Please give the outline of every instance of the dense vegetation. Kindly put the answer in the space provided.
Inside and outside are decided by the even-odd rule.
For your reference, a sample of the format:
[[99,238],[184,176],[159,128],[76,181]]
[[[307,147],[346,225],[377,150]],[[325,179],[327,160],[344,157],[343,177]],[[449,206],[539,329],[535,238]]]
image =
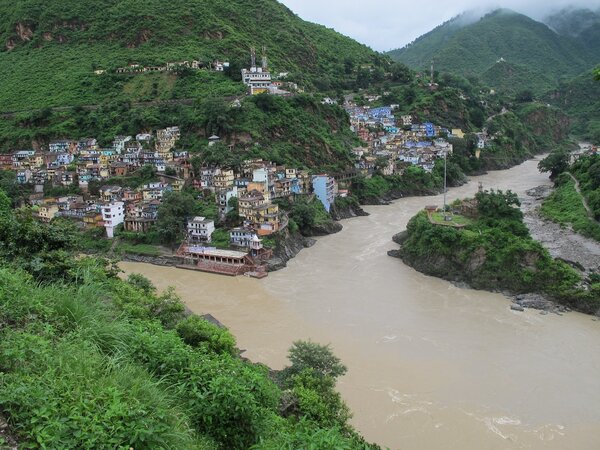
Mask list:
[[[581,157],[569,167],[567,156],[558,152],[550,155],[540,163],[541,169],[549,171],[554,175],[555,183],[555,191],[544,202],[541,209],[543,215],[563,225],[570,225],[576,232],[600,241],[600,181],[600,156],[596,155]],[[589,213],[583,204],[584,200],[590,209]],[[577,192],[575,179],[578,184],[581,193]]]
[[544,98],[549,102],[566,111],[573,120],[572,132],[585,140],[600,145],[600,83],[594,80],[593,72],[587,71],[582,74],[572,79],[561,82],[557,88],[549,92]]
[[[562,261],[554,260],[542,246],[532,238],[523,222],[518,199],[513,192],[486,191],[476,194],[476,207],[469,207],[472,220],[463,228],[433,224],[424,211],[411,219],[407,227],[407,236],[399,253],[406,263],[427,274],[451,280],[467,282],[475,288],[490,290],[506,290],[515,293],[539,292],[580,311],[594,314],[600,307],[600,283],[592,280],[585,290],[580,287],[582,280],[578,272]],[[461,202],[452,207],[461,210]]]
[[[187,98],[194,97],[214,88],[214,79],[220,77],[224,85],[220,92],[238,93],[239,68],[249,65],[249,51],[251,46],[257,47],[259,60],[261,47],[266,45],[271,68],[276,72],[289,72],[293,80],[304,86],[327,85],[338,89],[356,81],[358,67],[363,64],[381,65],[385,59],[368,48],[327,28],[303,21],[276,0],[247,1],[179,0],[170,3],[167,9],[162,1],[108,0],[92,3],[75,0],[49,3],[38,0],[27,0],[16,3],[4,2],[0,3],[0,40],[3,44],[0,54],[0,75],[4,86],[0,99],[0,111],[102,103],[108,98],[119,100]],[[98,76],[92,72],[96,69],[110,70],[132,63],[147,65],[164,65],[167,61],[194,60],[208,64],[217,59],[231,62],[231,79],[222,74],[156,74],[125,76],[106,74]]]
[[[284,163],[299,167],[331,168],[336,169],[347,167],[350,161],[350,149],[358,144],[357,137],[350,131],[346,113],[337,106],[323,105],[316,99],[305,94],[290,98],[261,95],[244,99],[239,108],[220,97],[211,97],[198,101],[195,106],[172,105],[160,107],[136,108],[127,103],[110,104],[96,110],[75,109],[64,112],[43,111],[38,113],[24,113],[0,122],[0,149],[5,151],[17,148],[29,148],[33,142],[37,145],[47,144],[51,139],[97,137],[102,145],[108,145],[116,135],[134,135],[139,132],[178,124],[182,132],[181,147],[200,156],[199,162],[218,164],[232,167],[239,166],[244,159],[259,157],[279,163]],[[207,147],[207,138],[216,133],[223,139],[222,146]],[[227,144],[234,145],[233,153]]]
[[[391,57],[416,69],[428,69],[433,58],[437,69],[460,75],[474,75],[480,77],[493,88],[504,88],[512,93],[527,88],[537,94],[541,94],[555,87],[558,81],[564,77],[574,76],[592,67],[597,57],[597,49],[600,45],[599,35],[587,34],[580,39],[559,35],[547,26],[520,14],[507,10],[497,10],[477,20],[473,17],[460,16],[438,27],[404,48],[390,52]],[[502,57],[506,62],[499,61]]]
[[292,448],[302,445],[317,449],[349,449],[370,447],[348,426],[349,411],[334,388],[336,378],[345,373],[345,368],[328,348],[309,342],[296,342],[290,351],[291,365],[275,378],[270,377],[268,368],[239,359],[234,339],[227,331],[198,317],[187,315],[181,301],[170,289],[160,295],[146,278],[132,274],[126,281],[118,278],[116,268],[106,261],[89,258],[73,258],[66,252],[77,244],[69,225],[59,221],[48,226],[34,221],[25,209],[12,213],[9,198],[0,191],[0,260],[0,410],[23,448],[175,448],[179,449]]

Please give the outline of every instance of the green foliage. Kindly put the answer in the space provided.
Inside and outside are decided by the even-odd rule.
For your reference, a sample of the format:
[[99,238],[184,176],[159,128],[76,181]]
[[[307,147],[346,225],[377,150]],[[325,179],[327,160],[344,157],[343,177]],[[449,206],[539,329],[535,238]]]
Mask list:
[[156,229],[162,242],[168,244],[173,244],[181,239],[185,229],[186,221],[194,216],[197,208],[196,201],[192,195],[186,192],[170,192],[165,195],[158,210],[158,219],[156,225]]
[[375,445],[366,444],[363,440],[355,435],[351,435],[337,428],[318,428],[311,422],[302,418],[299,422],[288,421],[278,425],[276,434],[260,441],[260,443],[252,447],[252,450],[285,450],[309,448],[312,450],[328,450],[332,449],[341,450],[360,450],[375,449],[380,448]]
[[127,278],[127,282],[143,292],[147,295],[152,294],[156,291],[156,288],[149,279],[140,274],[131,273]]
[[[171,288],[160,295],[146,278],[134,275],[123,281],[106,261],[87,258],[74,259],[65,252],[73,235],[67,228],[31,223],[28,211],[0,212],[2,239],[0,278],[0,408],[24,448],[124,448],[241,449],[267,442],[290,442],[303,436],[319,445],[338,441],[347,448],[363,448],[362,441],[346,423],[348,410],[333,389],[335,383],[330,375],[304,374],[293,383],[307,420],[299,424],[278,416],[281,389],[271,381],[267,367],[249,363],[235,356],[235,341],[229,333],[194,316],[186,317],[184,305]],[[41,252],[61,252],[69,275],[62,278],[54,275],[37,284],[40,271],[24,263],[22,252],[28,251],[30,259],[38,259]],[[322,373],[342,374],[338,362]],[[43,238],[46,245],[40,248],[38,238]],[[46,260],[38,264],[53,265]],[[18,267],[23,265],[31,274]]]
[[534,98],[534,95],[532,91],[528,89],[524,89],[526,90],[519,91],[515,96],[515,101],[522,103],[532,102]]
[[[352,186],[352,191],[361,203],[378,203],[381,199],[385,199],[387,195],[397,196],[408,195],[429,195],[437,193],[443,188],[443,161],[440,169],[437,163],[435,170],[430,173],[417,166],[409,165],[405,168],[403,174],[390,176],[375,175],[370,178],[360,177],[354,180]],[[450,171],[451,176],[455,173],[456,178],[464,179],[464,175],[457,166],[455,172]]]
[[[391,57],[416,69],[428,69],[432,58],[438,70],[466,76],[471,75],[480,76],[489,85],[497,89],[504,89],[513,94],[520,90],[531,89],[536,94],[541,94],[553,88],[561,77],[576,75],[584,70],[591,68],[590,64],[597,60],[594,47],[598,45],[597,39],[591,46],[570,37],[560,36],[545,25],[520,14],[507,10],[497,10],[474,22],[468,17],[458,17],[449,21],[426,34],[404,48],[390,52]],[[501,56],[505,61],[498,61]]]
[[424,211],[412,218],[407,226],[408,238],[403,244],[401,254],[404,261],[423,272],[447,279],[466,282],[478,289],[501,289],[517,293],[532,292],[543,293],[561,303],[587,313],[595,313],[600,307],[600,296],[595,289],[582,289],[579,285],[582,280],[578,272],[563,262],[553,259],[542,245],[532,239],[522,221],[521,211],[517,209],[518,199],[510,192],[493,191],[478,194],[479,206],[479,217],[462,229],[432,224]]
[[[563,225],[571,225],[573,229],[583,235],[600,240],[600,226],[598,222],[600,218],[600,158],[596,155],[580,157],[571,167],[567,167],[570,173],[563,173],[555,181],[556,188],[552,195],[544,201],[541,210],[545,216]],[[577,193],[573,176],[579,183],[581,194]],[[586,201],[591,211],[590,215],[582,202]]]
[[225,249],[229,248],[230,244],[230,234],[228,230],[221,228],[216,228],[211,237],[211,245],[221,249]]
[[293,201],[281,200],[277,200],[281,208],[287,211],[290,218],[298,228],[301,233],[310,235],[312,230],[317,227],[326,226],[333,222],[331,217],[319,200],[315,198],[310,201],[307,197],[301,196],[296,196]]
[[555,178],[568,169],[569,163],[570,154],[562,149],[560,149],[551,153],[538,164],[538,169],[542,172],[550,172],[550,176],[553,180]]
[[556,222],[564,226],[571,226],[573,230],[585,236],[593,238],[600,241],[600,224],[595,220],[589,217],[587,211],[583,205],[581,196],[577,193],[574,182],[566,173],[559,177],[555,191],[545,200],[540,210],[543,216]]
[[77,263],[70,259],[69,251],[75,249],[77,244],[75,227],[67,220],[54,220],[48,225],[42,224],[34,218],[31,209],[26,208],[15,211],[15,214],[0,214],[0,258],[13,260],[16,264],[34,274],[38,280],[43,281],[66,279],[72,277]]
[[488,191],[481,191],[476,194],[477,205],[480,218],[485,219],[516,221],[522,221],[523,215],[519,208],[520,202],[516,194],[509,190],[505,192],[498,190],[492,190]]
[[184,342],[193,347],[206,347],[211,351],[217,353],[228,353],[234,355],[236,354],[235,344],[236,346],[235,338],[226,330],[197,316],[192,315],[183,320],[178,323],[176,328],[177,332]]
[[311,376],[337,378],[345,374],[347,369],[333,353],[329,345],[322,345],[309,341],[295,341],[289,351],[289,359],[292,364],[284,370],[284,376],[289,377],[299,374],[309,368],[312,372]]
[[598,100],[600,97],[600,83],[594,80],[594,75],[592,71],[587,71],[574,78],[560,82],[557,88],[546,95],[544,100],[566,111],[573,120],[572,130],[574,134],[582,138],[596,144],[600,144],[600,104]]
[[0,215],[2,215],[9,214],[11,209],[11,200],[6,194],[3,190],[0,190]]
[[126,242],[118,242],[114,250],[117,254],[126,254],[139,255],[153,257],[157,257],[161,255],[161,250],[154,245],[150,244],[133,244]]
[[[180,99],[214,95],[227,96],[243,94],[246,88],[239,81],[239,68],[249,66],[249,47],[267,46],[269,63],[274,72],[290,72],[290,79],[307,88],[320,83],[335,89],[353,85],[356,74],[343,71],[346,59],[355,67],[364,63],[371,63],[378,67],[385,66],[385,59],[368,48],[325,27],[302,21],[281,4],[273,1],[264,1],[258,6],[262,14],[251,14],[243,1],[195,1],[177,0],[167,12],[162,2],[151,0],[142,6],[134,1],[103,0],[97,5],[68,0],[56,6],[33,0],[28,0],[17,5],[0,5],[0,42],[14,42],[15,49],[3,52],[0,75],[5,83],[0,103],[7,110],[98,104],[107,100],[146,101]],[[234,66],[228,74],[183,70],[175,73],[116,74],[109,71],[133,62],[149,66],[190,59],[198,59],[207,66],[216,59],[232,61]],[[22,24],[33,33],[26,40],[15,34],[15,24]],[[94,69],[107,69],[109,73],[94,75]]]
[[307,368],[292,376],[286,381],[291,387],[291,392],[298,402],[297,407],[300,412],[300,417],[306,419],[322,426],[331,427],[339,427],[344,428],[351,416],[349,409],[342,400],[340,394],[335,391],[335,376],[323,376],[318,369]]

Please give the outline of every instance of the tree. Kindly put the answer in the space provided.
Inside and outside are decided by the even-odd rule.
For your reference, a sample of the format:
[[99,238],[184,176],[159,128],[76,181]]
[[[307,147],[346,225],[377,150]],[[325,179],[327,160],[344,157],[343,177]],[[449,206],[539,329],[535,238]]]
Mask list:
[[241,219],[239,215],[239,211],[238,198],[236,197],[231,197],[228,202],[228,207],[232,208],[226,215],[225,220],[228,226],[235,227],[240,225]]
[[156,174],[156,170],[154,166],[150,164],[146,164],[139,169],[139,174],[140,178],[146,181],[150,181],[154,178]]
[[167,244],[174,244],[181,236],[184,230],[186,220],[194,215],[196,210],[196,202],[194,198],[191,194],[184,192],[173,192],[166,194],[158,210],[158,217],[156,225],[156,229],[159,234],[161,241]]
[[521,205],[517,195],[510,190],[503,192],[501,189],[496,191],[492,189],[493,190],[478,192],[475,196],[478,202],[478,209],[479,213],[483,218],[496,219],[511,219],[521,221],[522,219],[522,212],[518,207]]
[[330,345],[322,345],[309,341],[296,341],[290,349],[288,357],[292,364],[284,370],[286,377],[302,373],[304,370],[309,369],[313,370],[315,375],[322,377],[331,377],[335,379],[345,374],[348,369],[341,362],[339,358],[332,353]]
[[391,68],[391,77],[394,82],[404,83],[408,83],[412,81],[413,76],[411,71],[408,67],[403,64],[399,63],[394,63]]
[[599,67],[595,69],[594,70],[594,76],[595,80],[600,81],[600,67]]
[[551,153],[545,158],[539,162],[538,169],[542,172],[550,172],[550,178],[554,179],[559,175],[568,169],[569,165],[569,154],[564,150],[558,150]]
[[526,89],[517,93],[514,100],[520,103],[524,103],[533,101],[533,93],[530,89]]
[[197,109],[201,126],[202,126],[207,137],[214,134],[219,135],[229,133],[233,127],[233,122],[229,106],[223,98],[218,97],[209,97],[199,102]]
[[235,339],[227,330],[200,317],[195,315],[190,315],[176,325],[176,330],[180,337],[189,345],[195,347],[206,347],[211,351],[217,353],[228,353],[235,356],[236,351],[235,347],[236,343]]
[[10,199],[3,190],[0,190],[0,214],[6,214],[10,212],[11,208],[11,201]]
[[128,276],[127,281],[129,283],[142,291],[147,294],[152,294],[156,292],[156,288],[150,280],[144,276],[140,274],[133,273]]

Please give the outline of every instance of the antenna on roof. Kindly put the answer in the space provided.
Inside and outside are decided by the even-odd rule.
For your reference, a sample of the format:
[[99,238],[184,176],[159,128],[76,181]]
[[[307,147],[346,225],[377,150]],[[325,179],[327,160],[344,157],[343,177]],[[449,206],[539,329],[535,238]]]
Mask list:
[[432,59],[431,63],[430,80],[430,84],[433,85],[434,83],[434,59]]
[[266,50],[266,46],[263,46],[262,49],[262,66],[263,70],[266,70],[267,68],[267,61]]
[[251,47],[251,66],[252,68],[256,67],[256,52],[254,47]]

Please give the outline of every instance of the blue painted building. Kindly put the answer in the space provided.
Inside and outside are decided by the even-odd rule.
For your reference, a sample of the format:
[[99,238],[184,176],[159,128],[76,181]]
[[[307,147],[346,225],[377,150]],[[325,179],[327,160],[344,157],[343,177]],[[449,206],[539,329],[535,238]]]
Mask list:
[[313,176],[312,182],[313,190],[316,196],[321,202],[325,208],[328,213],[330,208],[333,203],[335,199],[335,182],[334,178],[324,174],[320,175]]
[[425,122],[427,123],[424,123],[426,136],[429,137],[434,137],[435,135],[435,129],[433,124],[429,122]]

